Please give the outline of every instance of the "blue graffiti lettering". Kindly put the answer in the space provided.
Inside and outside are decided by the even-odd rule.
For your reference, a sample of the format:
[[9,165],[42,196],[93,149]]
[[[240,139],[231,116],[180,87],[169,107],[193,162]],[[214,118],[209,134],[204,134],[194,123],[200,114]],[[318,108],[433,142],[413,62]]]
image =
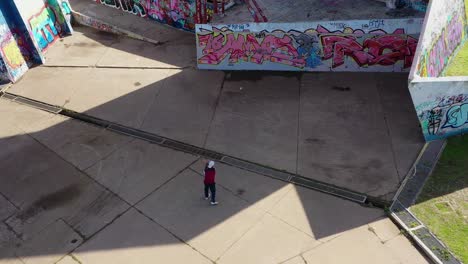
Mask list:
[[458,105],[453,106],[447,111],[446,118],[446,122],[443,127],[444,128],[450,127],[455,128],[461,127],[467,123],[468,123],[468,104],[460,104]]

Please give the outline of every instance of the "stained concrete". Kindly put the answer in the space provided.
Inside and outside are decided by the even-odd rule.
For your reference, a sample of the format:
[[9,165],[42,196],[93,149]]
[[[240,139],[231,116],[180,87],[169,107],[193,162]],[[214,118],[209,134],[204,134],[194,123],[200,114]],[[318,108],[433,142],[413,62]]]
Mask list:
[[166,227],[169,231],[182,239],[195,248],[203,252],[208,257],[213,260],[217,259],[251,227],[257,221],[261,218],[264,212],[255,208],[250,209],[248,203],[240,199],[220,186],[217,189],[217,200],[220,204],[217,206],[210,206],[209,201],[203,200],[203,178],[191,171],[184,171],[183,173],[138,204],[137,208],[142,211],[157,222]]
[[61,259],[63,255],[70,252],[83,242],[83,240],[78,233],[77,233],[62,220],[57,220],[46,227],[38,233],[34,235],[34,237],[24,243],[16,250],[15,254],[20,257],[25,264],[47,264],[54,263]]
[[[99,60],[106,54],[106,50],[114,43],[119,42],[119,37],[116,35],[98,31],[88,30],[85,28],[81,28],[81,30],[76,30],[71,38],[71,36],[63,38],[54,44],[54,49],[49,50],[46,54],[46,60],[45,65],[48,66],[96,66]],[[79,49],[73,48],[75,47],[79,47]],[[87,56],[83,56],[83,54],[87,54]]]
[[293,172],[296,172],[298,114],[299,100],[299,74],[291,74],[284,76],[280,74],[274,75],[256,72],[233,72],[225,80],[219,104],[211,127],[206,146],[208,149],[212,149],[248,160],[253,160],[269,166]]
[[[112,48],[126,53],[125,57],[129,62],[129,68],[110,68],[80,69],[39,67],[30,71],[21,81],[11,87],[8,91],[48,103],[62,105],[72,110],[174,139],[290,172],[390,200],[413,163],[424,142],[407,88],[407,74],[391,73],[320,73],[240,72],[226,73],[215,71],[198,71],[190,68],[178,69],[134,69],[135,61],[142,57],[156,61],[160,58],[166,58],[164,54],[149,55],[149,47],[140,53],[132,45],[133,41],[121,37],[120,46]],[[70,49],[82,50],[79,45],[73,45]],[[180,33],[180,40],[184,41],[185,33]],[[161,63],[172,63],[161,59]],[[36,122],[32,117],[28,122]],[[116,58],[119,64],[124,61]]]
[[[94,166],[101,164],[106,176],[100,183],[90,176],[91,170],[83,172],[66,160],[63,153],[52,151],[33,137],[36,132],[26,125],[32,116],[39,117],[38,122],[54,119],[55,115],[0,99],[0,108],[7,121],[0,129],[0,134],[9,136],[0,139],[0,195],[8,199],[20,209],[4,223],[0,223],[0,263],[40,263],[44,261],[51,263],[135,263],[155,262],[174,263],[200,262],[271,263],[307,259],[310,264],[317,259],[350,255],[345,263],[361,263],[366,260],[382,263],[428,263],[403,235],[395,235],[396,230],[388,219],[382,218],[384,213],[381,209],[364,208],[351,202],[217,163],[218,206],[211,206],[203,197],[203,179],[200,174],[205,161],[201,159],[185,169],[181,167],[193,160],[189,155],[162,149],[147,142],[136,140],[118,147]],[[95,133],[83,123],[77,122],[72,126],[62,126],[64,135],[74,134],[70,130],[79,130],[84,136]],[[112,179],[122,179],[124,175],[129,178],[125,183],[125,192],[115,193],[102,184],[115,188]],[[144,196],[153,187],[157,187],[133,209],[129,200]],[[154,175],[160,172],[165,175],[174,173],[172,177],[163,183]],[[111,140],[115,134],[111,132],[102,130],[103,141]],[[10,121],[15,121],[26,130],[17,129]],[[58,123],[46,122],[51,127],[40,130],[53,129]]]
[[106,158],[101,160],[92,167],[86,170],[87,174],[92,177],[128,202],[134,204],[158,188],[196,160],[197,157],[181,152],[174,151],[169,149],[160,147],[140,140],[134,140],[116,151]]
[[132,263],[139,264],[160,262],[169,263],[184,263],[205,264],[212,263],[211,261],[188,246],[181,242],[162,227],[145,216],[133,209],[131,209],[107,228],[78,248],[73,254],[80,263],[107,263],[112,258],[112,263],[119,264],[125,264]]
[[4,197],[0,195],[0,221],[2,221],[6,219],[14,213],[17,209],[14,204],[13,204]]
[[205,142],[216,107],[224,76],[223,72],[208,71],[202,72],[191,69],[169,71],[171,75],[164,80],[164,87],[155,99],[148,111],[141,129],[147,131],[178,140],[194,145],[203,146]]
[[[294,1],[266,0],[251,0],[252,6],[257,13],[259,9],[267,19],[267,22],[275,22],[279,23],[290,22],[319,21],[361,20],[374,19],[416,18],[424,17],[425,13],[408,8],[396,9],[388,9],[384,2],[372,0],[357,0],[353,1],[341,0],[298,0]],[[254,22],[253,16],[246,16],[248,5],[243,5],[226,11],[226,16],[220,17],[216,15],[213,23],[229,23],[227,24]],[[242,14],[238,16],[235,14]]]

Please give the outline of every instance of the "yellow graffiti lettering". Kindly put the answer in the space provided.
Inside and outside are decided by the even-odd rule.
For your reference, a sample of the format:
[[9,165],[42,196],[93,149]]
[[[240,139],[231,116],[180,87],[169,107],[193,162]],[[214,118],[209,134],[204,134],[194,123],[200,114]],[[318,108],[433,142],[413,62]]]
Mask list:
[[26,63],[22,55],[20,50],[14,41],[11,41],[2,47],[3,53],[9,66],[14,69],[15,69]]

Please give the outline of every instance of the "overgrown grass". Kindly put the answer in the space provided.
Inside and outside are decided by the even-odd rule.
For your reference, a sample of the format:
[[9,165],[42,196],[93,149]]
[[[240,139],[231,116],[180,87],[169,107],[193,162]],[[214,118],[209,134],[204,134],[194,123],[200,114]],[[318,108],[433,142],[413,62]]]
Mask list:
[[447,67],[446,71],[445,76],[468,76],[468,41],[465,42],[465,43],[458,52]]
[[416,205],[412,206],[410,210],[441,240],[445,243],[454,254],[464,263],[468,263],[468,221],[467,217],[468,209],[468,135],[450,138],[434,172],[428,180],[425,185],[422,192],[418,198]]

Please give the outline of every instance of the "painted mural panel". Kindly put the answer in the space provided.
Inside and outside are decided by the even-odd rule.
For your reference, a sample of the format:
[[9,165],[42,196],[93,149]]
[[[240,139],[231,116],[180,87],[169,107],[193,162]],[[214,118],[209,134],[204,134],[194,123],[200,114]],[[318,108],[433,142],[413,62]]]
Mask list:
[[196,31],[197,45],[197,60],[199,69],[238,70],[270,70],[305,71],[408,71],[411,66],[416,49],[419,32],[423,19],[381,20],[373,20],[296,23],[261,23],[226,25],[197,25]]
[[420,52],[417,57],[414,70],[410,79],[417,77],[437,77],[442,76],[445,69],[457,49],[466,38],[467,26],[467,20],[464,0],[439,0],[437,1],[432,1],[429,9],[428,14],[420,41],[421,43]]
[[14,34],[10,28],[4,15],[2,10],[0,8],[0,73],[2,80],[7,80],[15,82],[17,80],[29,69],[28,64],[23,55],[20,48],[17,43]]
[[170,25],[174,27],[190,31],[194,31],[196,21],[205,22],[205,23],[210,21],[213,14],[213,9],[212,4],[197,0],[91,0],[98,3],[118,9],[138,16],[152,19],[162,23]]
[[424,135],[425,139],[429,141],[467,132],[468,132],[468,78],[456,78],[443,77],[439,78],[429,78],[425,81],[410,83],[410,90]]

